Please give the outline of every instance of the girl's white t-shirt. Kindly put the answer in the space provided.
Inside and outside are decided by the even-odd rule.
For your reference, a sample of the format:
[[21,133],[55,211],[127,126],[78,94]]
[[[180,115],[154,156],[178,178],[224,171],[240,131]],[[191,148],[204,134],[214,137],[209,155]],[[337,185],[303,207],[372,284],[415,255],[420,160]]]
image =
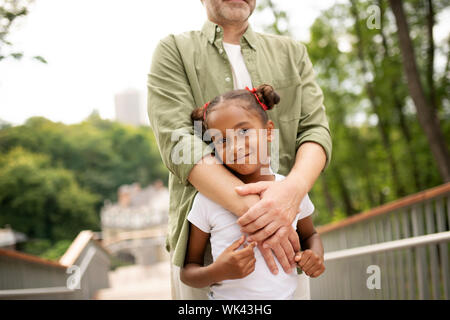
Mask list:
[[250,75],[248,71],[242,54],[240,45],[231,44],[229,43],[223,42],[224,48],[226,52],[232,68],[234,85],[234,89],[243,89],[247,86],[252,89],[252,84]]
[[[285,273],[277,259],[275,258],[276,263],[279,271],[277,275],[273,275],[268,268],[262,255],[258,248],[254,249],[256,259],[255,270],[245,278],[232,280],[226,280],[216,285],[211,286],[209,297],[212,299],[235,300],[263,300],[292,299],[297,287],[297,279],[298,275],[295,269],[289,274]],[[187,219],[193,224],[205,233],[210,233],[210,238],[213,260],[215,261],[221,253],[235,241],[242,236],[239,225],[237,223],[237,217],[229,211],[198,192],[194,198],[192,207],[188,215]],[[297,221],[302,219],[310,215],[314,212],[314,206],[307,194],[302,201],[299,208],[299,212],[293,222],[292,226],[297,230]],[[275,175],[275,181],[279,181],[284,180],[285,176],[271,172]]]

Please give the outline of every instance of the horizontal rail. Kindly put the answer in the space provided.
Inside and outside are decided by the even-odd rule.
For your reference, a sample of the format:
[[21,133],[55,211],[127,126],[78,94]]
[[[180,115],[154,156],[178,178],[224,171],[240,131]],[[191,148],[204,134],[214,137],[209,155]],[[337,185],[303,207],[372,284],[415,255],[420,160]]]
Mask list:
[[0,256],[5,256],[11,258],[29,262],[32,263],[44,265],[57,268],[66,269],[66,266],[54,261],[42,258],[32,255],[20,252],[13,250],[4,249],[0,249]]
[[0,297],[6,297],[6,296],[10,297],[14,296],[33,295],[53,294],[58,293],[70,293],[74,291],[74,289],[70,289],[66,287],[48,287],[44,288],[38,288],[22,289],[4,290],[0,290]]
[[316,228],[319,234],[323,234],[334,230],[342,228],[349,225],[363,221],[376,216],[384,214],[425,201],[445,194],[450,192],[450,182],[445,184],[396,200],[386,204],[361,213],[357,214],[340,221],[320,226]]
[[437,233],[410,238],[392,241],[371,245],[348,249],[330,252],[324,254],[324,261],[330,261],[347,258],[383,252],[412,247],[425,245],[434,243],[450,241],[450,231],[443,232]]
[[144,230],[122,232],[108,239],[103,239],[102,244],[106,247],[111,245],[122,241],[131,240],[151,238],[155,238],[167,235],[167,225],[165,224],[155,228]]

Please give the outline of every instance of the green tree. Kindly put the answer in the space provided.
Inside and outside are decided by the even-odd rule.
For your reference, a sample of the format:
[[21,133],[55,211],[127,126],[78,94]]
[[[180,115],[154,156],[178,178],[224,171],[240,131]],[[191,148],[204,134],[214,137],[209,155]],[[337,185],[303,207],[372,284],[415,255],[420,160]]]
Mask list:
[[0,225],[9,224],[16,230],[24,233],[31,238],[47,239],[52,242],[64,239],[72,239],[83,229],[99,230],[99,217],[95,210],[95,204],[98,200],[98,196],[83,190],[76,181],[73,173],[65,169],[52,167],[48,156],[29,152],[18,146],[7,153],[0,156]]

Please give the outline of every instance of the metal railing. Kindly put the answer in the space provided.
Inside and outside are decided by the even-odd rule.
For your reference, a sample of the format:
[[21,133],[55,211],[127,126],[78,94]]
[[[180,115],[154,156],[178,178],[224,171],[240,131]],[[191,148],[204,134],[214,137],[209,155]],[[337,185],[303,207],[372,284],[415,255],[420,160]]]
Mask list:
[[[450,282],[449,259],[450,187],[450,183],[443,185],[396,201],[361,214],[353,216],[343,221],[318,228],[324,245],[326,271],[320,278],[310,280],[311,299],[449,299]],[[374,269],[379,270],[380,288],[370,288],[368,281]]]
[[74,241],[63,257],[57,262],[47,260],[10,250],[0,250],[0,299],[93,299],[97,290],[109,287],[108,274],[110,262],[108,252],[94,239],[92,231],[82,231]]

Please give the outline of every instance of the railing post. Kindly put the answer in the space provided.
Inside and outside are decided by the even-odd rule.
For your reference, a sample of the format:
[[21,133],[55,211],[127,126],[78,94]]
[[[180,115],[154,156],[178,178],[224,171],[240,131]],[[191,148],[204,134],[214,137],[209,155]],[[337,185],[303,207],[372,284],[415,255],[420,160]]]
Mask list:
[[[408,273],[407,279],[408,289],[408,298],[412,300],[415,299],[416,295],[415,285],[414,268],[412,254],[413,249],[408,248],[405,252],[406,258],[406,263],[408,270],[407,275]],[[410,233],[410,210],[407,209],[402,212],[403,232],[403,238],[409,238],[411,234]]]
[[[415,251],[416,264],[417,272],[417,277],[419,292],[419,299],[429,299],[429,291],[427,275],[426,260],[426,253],[425,248],[421,247],[417,247]],[[423,227],[423,213],[422,208],[418,207],[418,205],[414,205],[412,209],[413,235],[415,236],[419,236],[424,234]]]
[[[443,283],[444,299],[448,300],[449,298],[450,285],[449,272],[449,260],[447,248],[449,244],[443,243],[439,245],[439,251],[440,255],[442,280]],[[444,200],[445,199],[441,198],[436,201],[437,225],[438,232],[443,232],[446,228],[445,223],[444,204]],[[450,220],[448,220],[449,225],[450,224]]]

